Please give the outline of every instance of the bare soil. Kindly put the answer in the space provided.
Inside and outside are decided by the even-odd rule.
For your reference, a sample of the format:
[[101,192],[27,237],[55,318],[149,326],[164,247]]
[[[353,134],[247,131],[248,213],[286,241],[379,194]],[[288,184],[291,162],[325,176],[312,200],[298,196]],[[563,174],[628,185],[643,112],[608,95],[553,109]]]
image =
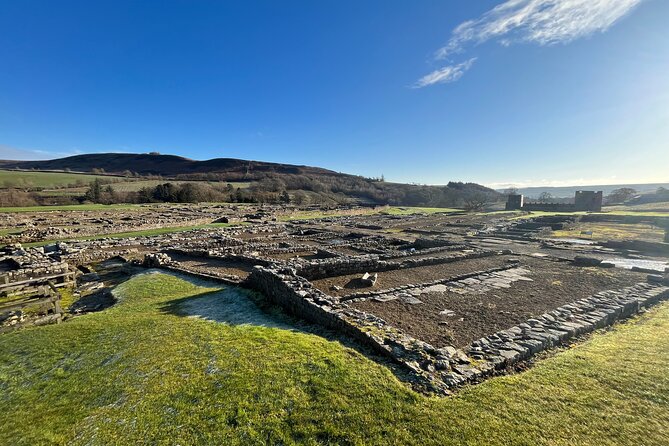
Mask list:
[[[491,290],[483,294],[446,292],[435,292],[418,296],[422,304],[409,304],[400,299],[383,302],[368,300],[350,304],[355,308],[378,316],[415,337],[439,347],[450,345],[462,348],[475,340],[500,330],[506,329],[563,305],[605,290],[622,288],[646,280],[645,274],[620,269],[580,268],[568,264],[528,257],[523,257],[520,264],[531,271],[529,276],[533,281],[516,281],[508,288]],[[450,316],[439,314],[445,310],[453,312]]]
[[193,257],[175,254],[170,256],[175,260],[178,261],[183,268],[196,272],[199,272],[207,274],[217,273],[225,275],[236,275],[243,279],[247,277],[252,270],[252,266],[238,262],[217,259],[207,258]]

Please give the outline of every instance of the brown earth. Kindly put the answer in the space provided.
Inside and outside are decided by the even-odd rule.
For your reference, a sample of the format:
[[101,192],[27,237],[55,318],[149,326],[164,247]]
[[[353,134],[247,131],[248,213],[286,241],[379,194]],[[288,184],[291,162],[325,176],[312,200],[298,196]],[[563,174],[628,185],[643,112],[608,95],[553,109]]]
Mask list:
[[[396,327],[417,338],[439,347],[450,345],[462,348],[475,340],[500,330],[506,329],[563,305],[605,290],[622,288],[646,280],[645,274],[619,269],[582,268],[563,263],[522,256],[521,266],[530,270],[532,282],[524,281],[514,282],[510,288],[495,289],[482,294],[460,294],[452,292],[438,292],[417,296],[423,304],[410,304],[398,299],[386,302],[366,301],[351,303],[354,308],[377,315]],[[455,312],[452,316],[439,315],[444,309]]]

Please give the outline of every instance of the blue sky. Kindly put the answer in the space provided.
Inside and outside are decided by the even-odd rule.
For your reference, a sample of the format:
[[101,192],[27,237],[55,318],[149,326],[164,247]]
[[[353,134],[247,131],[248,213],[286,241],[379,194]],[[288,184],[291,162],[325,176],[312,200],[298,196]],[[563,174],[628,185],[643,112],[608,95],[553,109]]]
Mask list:
[[0,158],[42,159],[89,152],[138,152],[157,151],[200,159],[230,157],[312,165],[395,181],[442,184],[454,179],[498,186],[509,183],[528,185],[669,182],[669,0],[652,0],[364,1],[94,1],[0,1]]

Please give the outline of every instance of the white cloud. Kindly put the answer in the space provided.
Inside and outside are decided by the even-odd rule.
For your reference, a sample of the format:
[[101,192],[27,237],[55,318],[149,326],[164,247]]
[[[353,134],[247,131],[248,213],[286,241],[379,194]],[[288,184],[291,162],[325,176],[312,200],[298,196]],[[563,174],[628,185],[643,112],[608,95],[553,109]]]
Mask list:
[[414,88],[420,88],[439,83],[447,83],[456,81],[472,66],[476,59],[477,58],[472,58],[459,64],[446,66],[426,75],[421,78],[414,84]]
[[[505,46],[520,42],[550,45],[569,42],[599,32],[604,32],[617,21],[632,11],[642,0],[507,0],[485,13],[480,18],[463,22],[455,28],[449,41],[435,53],[435,59],[442,60],[455,54],[464,52],[468,46],[474,46],[493,39]],[[419,79],[418,84],[433,76],[438,76],[441,71],[448,70],[448,66]],[[438,82],[431,82],[421,86],[430,85]],[[462,76],[461,72],[453,81]]]

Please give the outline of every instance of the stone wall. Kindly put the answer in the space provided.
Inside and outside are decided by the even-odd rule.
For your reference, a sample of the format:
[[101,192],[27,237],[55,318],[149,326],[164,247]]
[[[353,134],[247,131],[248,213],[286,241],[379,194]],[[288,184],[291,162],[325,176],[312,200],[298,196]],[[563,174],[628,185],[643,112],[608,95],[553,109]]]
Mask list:
[[633,315],[642,309],[669,297],[669,287],[662,284],[641,283],[627,288],[602,292],[559,308],[511,328],[477,340],[464,350],[459,350],[451,346],[438,349],[389,325],[381,318],[352,308],[345,303],[316,289],[307,279],[298,275],[296,270],[288,267],[279,269],[256,267],[243,285],[259,291],[271,302],[282,307],[288,312],[318,325],[332,329],[351,337],[398,362],[409,371],[411,384],[417,389],[431,393],[448,394],[455,388],[464,384],[477,382],[531,357],[542,351],[568,341],[579,335],[587,333]]
[[669,287],[662,285],[646,283],[640,283],[633,286],[618,290],[605,291],[558,308],[526,322],[475,341],[466,350],[467,354],[476,361],[476,365],[456,367],[449,379],[453,384],[459,384],[476,379],[513,365],[549,348],[560,345],[578,336],[612,324],[617,321],[635,315],[642,309],[669,298]]
[[310,280],[314,280],[329,277],[352,274],[361,274],[365,272],[376,272],[404,268],[408,268],[447,263],[468,259],[499,255],[505,253],[510,253],[510,251],[494,251],[472,250],[469,252],[461,252],[455,253],[449,256],[437,257],[426,257],[419,259],[412,259],[410,255],[399,261],[383,260],[377,255],[369,255],[350,257],[343,257],[313,261],[307,264],[295,265],[299,275]]
[[450,368],[449,362],[457,352],[453,348],[437,349],[430,345],[407,335],[398,329],[390,326],[383,320],[373,315],[356,310],[313,287],[309,281],[297,275],[295,269],[285,268],[278,270],[256,267],[243,285],[261,292],[269,301],[281,307],[289,313],[297,316],[320,326],[335,330],[354,339],[401,364],[411,372],[410,382],[417,388],[427,392],[444,394],[448,393],[448,388],[433,374],[437,367]]

